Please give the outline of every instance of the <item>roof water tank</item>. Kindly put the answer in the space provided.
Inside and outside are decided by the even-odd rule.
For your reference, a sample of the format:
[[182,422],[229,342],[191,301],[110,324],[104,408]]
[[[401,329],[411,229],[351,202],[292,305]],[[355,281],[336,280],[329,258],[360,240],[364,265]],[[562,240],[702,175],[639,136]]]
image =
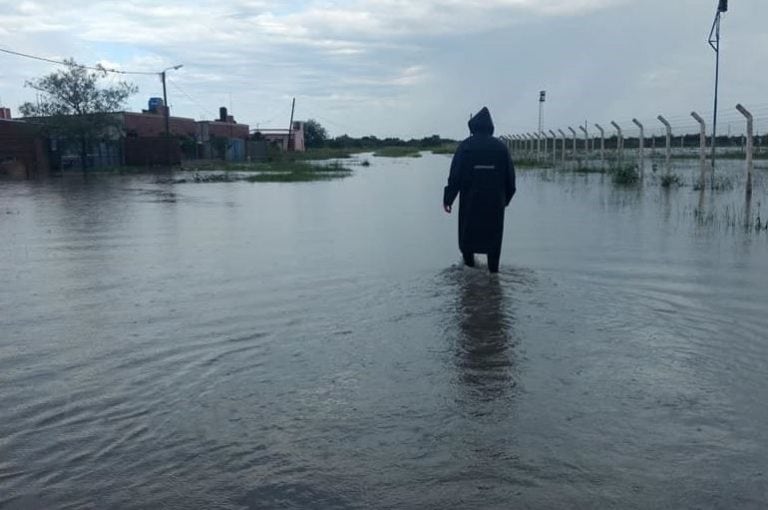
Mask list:
[[162,98],[158,97],[151,97],[148,102],[148,109],[153,112],[156,111],[163,106],[164,106],[164,102]]

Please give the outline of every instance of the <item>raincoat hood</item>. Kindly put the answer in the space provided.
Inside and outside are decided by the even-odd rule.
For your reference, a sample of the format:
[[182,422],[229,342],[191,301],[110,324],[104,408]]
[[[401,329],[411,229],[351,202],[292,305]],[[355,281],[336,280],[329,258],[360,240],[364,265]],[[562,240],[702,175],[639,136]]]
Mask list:
[[479,112],[470,119],[468,124],[471,134],[476,135],[493,135],[494,131],[494,125],[489,111],[487,107],[483,107]]

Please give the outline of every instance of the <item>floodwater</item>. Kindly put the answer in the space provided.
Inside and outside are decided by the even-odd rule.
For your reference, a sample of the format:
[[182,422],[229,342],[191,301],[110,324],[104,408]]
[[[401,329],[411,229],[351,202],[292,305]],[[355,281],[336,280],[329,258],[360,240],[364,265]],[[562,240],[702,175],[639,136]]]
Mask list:
[[[0,507],[6,509],[506,508],[766,508],[768,495],[768,235],[744,219],[768,218],[766,170],[757,171],[755,194],[747,210],[740,185],[700,196],[691,186],[663,190],[651,172],[642,191],[615,187],[608,176],[521,170],[517,195],[508,211],[501,275],[461,268],[456,243],[456,217],[443,214],[440,203],[449,158],[429,155],[419,159],[376,159],[346,180],[297,184],[157,184],[153,177],[70,178],[46,183],[0,182]],[[724,172],[741,177],[741,164],[731,161]],[[680,171],[686,182],[696,179],[692,169]]]

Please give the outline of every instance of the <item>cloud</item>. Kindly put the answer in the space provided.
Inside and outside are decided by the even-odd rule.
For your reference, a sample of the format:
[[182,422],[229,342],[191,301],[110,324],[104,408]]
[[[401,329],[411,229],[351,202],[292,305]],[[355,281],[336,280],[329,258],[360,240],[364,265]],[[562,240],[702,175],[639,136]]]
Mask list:
[[[255,124],[269,120],[279,111],[289,110],[291,97],[298,97],[298,117],[328,118],[330,130],[361,134],[416,136],[438,132],[455,136],[463,135],[466,115],[484,103],[492,106],[502,132],[535,126],[538,90],[548,88],[552,99],[546,106],[547,122],[567,124],[592,119],[650,116],[669,110],[698,108],[710,96],[711,56],[703,43],[713,11],[696,0],[630,2],[621,0],[170,0],[160,3],[146,0],[116,1],[0,0],[0,46],[54,58],[73,57],[85,63],[107,62],[122,69],[154,72],[182,62],[183,68],[168,74],[175,87],[168,92],[174,112],[190,116],[206,115],[232,96],[233,112],[239,119]],[[761,85],[747,76],[766,56],[764,31],[757,20],[768,17],[764,0],[742,0],[728,15],[740,28],[727,42],[752,48],[738,59],[725,59],[723,93],[730,100],[736,92],[743,103],[759,97]],[[1,97],[12,107],[31,97],[23,82],[51,70],[49,65],[2,55]],[[147,97],[161,93],[157,77],[137,77],[141,92],[130,104],[135,109],[143,107]]]

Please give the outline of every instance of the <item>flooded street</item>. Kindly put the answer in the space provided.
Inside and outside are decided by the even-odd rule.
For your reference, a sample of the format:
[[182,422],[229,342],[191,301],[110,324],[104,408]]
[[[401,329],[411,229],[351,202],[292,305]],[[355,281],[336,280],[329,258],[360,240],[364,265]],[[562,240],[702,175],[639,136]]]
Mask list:
[[519,170],[518,193],[508,211],[500,275],[463,267],[456,243],[456,216],[442,213],[441,200],[450,158],[427,154],[421,159],[374,159],[345,180],[308,183],[157,184],[152,176],[76,178],[40,183],[0,182],[0,508],[243,509],[296,508],[766,508],[768,484],[768,232],[744,227],[745,218],[768,220],[768,173],[757,169],[754,196],[747,214],[741,183],[743,162],[723,162],[722,173],[737,176],[734,188],[701,196],[692,187],[696,169],[680,170],[687,187],[664,189],[649,168],[644,188],[618,188],[608,175]]

